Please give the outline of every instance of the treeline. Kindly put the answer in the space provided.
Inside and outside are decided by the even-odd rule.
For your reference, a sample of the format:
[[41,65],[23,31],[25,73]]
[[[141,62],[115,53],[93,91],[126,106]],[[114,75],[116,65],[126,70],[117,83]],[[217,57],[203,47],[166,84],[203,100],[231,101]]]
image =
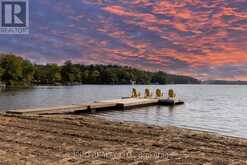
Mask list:
[[208,81],[203,81],[202,84],[206,84],[219,85],[247,85],[247,81],[233,81],[219,80],[210,80]]
[[163,72],[149,72],[136,69],[132,68],[113,65],[89,65],[73,64],[69,61],[65,62],[61,67],[56,64],[52,64],[42,65],[33,64],[28,60],[26,60],[19,56],[2,54],[0,57],[0,80],[8,86],[19,86],[42,85],[62,85],[85,84],[131,84],[133,81],[137,84],[166,84],[170,83],[177,84],[186,84],[191,83],[196,84],[201,82],[196,79],[189,77],[180,76],[172,75],[168,75]]

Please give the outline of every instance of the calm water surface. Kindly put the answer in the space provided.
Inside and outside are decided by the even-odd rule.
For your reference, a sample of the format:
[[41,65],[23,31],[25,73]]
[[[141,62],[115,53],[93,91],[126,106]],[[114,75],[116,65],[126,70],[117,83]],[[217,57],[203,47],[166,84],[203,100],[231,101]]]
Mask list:
[[[156,106],[123,111],[113,111],[96,114],[111,120],[118,121],[135,121],[162,126],[171,125],[175,126],[215,132],[227,135],[247,138],[247,86],[202,85],[169,85],[165,86],[134,86],[138,89],[142,91],[147,87],[154,90],[160,88],[167,91],[170,88],[174,88],[178,96],[184,100],[187,104],[173,108]],[[120,98],[124,96],[129,96],[132,86],[108,86],[87,85],[83,86],[63,87],[37,87],[33,89],[20,90],[16,91],[8,91],[0,93],[0,110],[4,111],[8,109],[23,108],[40,107],[55,106],[59,105],[76,104],[89,103],[98,100],[117,98]]]

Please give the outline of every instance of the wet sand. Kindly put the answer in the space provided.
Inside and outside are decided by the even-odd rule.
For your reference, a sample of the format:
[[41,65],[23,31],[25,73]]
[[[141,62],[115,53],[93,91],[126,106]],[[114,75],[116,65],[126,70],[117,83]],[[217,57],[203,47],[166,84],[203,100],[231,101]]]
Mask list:
[[90,115],[73,115],[39,116],[24,116],[0,114],[0,164],[18,165],[25,164],[80,164],[84,165],[89,164],[101,165],[106,164],[130,164],[134,165],[151,164],[149,165],[158,164],[162,165],[171,164],[203,164],[207,165],[214,164],[218,165],[231,164],[247,164],[247,140],[238,138],[228,137],[210,133],[172,127],[160,127],[135,123],[127,123],[109,121]]

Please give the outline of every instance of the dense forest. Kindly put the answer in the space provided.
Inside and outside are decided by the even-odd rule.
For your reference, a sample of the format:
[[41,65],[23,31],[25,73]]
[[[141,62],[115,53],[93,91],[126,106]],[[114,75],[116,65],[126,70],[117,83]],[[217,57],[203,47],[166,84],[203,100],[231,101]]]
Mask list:
[[86,84],[131,84],[133,81],[137,84],[196,84],[200,83],[200,81],[196,79],[190,77],[173,75],[169,75],[163,72],[150,72],[144,71],[129,67],[124,66],[108,65],[90,65],[74,64],[69,61],[65,62],[62,66],[55,64],[40,65],[31,63],[30,61],[18,56],[10,54],[0,54],[0,80],[5,84],[10,87],[26,86],[35,85],[63,85]]

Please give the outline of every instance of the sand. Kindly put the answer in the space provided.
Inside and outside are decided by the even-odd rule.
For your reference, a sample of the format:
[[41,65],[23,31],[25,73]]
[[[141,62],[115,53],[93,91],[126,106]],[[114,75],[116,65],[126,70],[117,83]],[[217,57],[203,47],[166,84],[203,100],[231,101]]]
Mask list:
[[173,127],[160,127],[136,123],[124,122],[116,122],[108,121],[93,115],[72,115],[38,116],[28,116],[0,114],[0,164],[20,165],[25,164],[43,164],[47,165],[52,164],[80,164],[84,165],[91,164],[99,165],[110,164],[114,164],[118,165],[125,164],[140,165],[151,164],[170,165],[183,164],[203,164],[207,165],[214,164],[220,165],[229,164],[247,164],[247,140],[243,139],[223,136],[216,134]]

